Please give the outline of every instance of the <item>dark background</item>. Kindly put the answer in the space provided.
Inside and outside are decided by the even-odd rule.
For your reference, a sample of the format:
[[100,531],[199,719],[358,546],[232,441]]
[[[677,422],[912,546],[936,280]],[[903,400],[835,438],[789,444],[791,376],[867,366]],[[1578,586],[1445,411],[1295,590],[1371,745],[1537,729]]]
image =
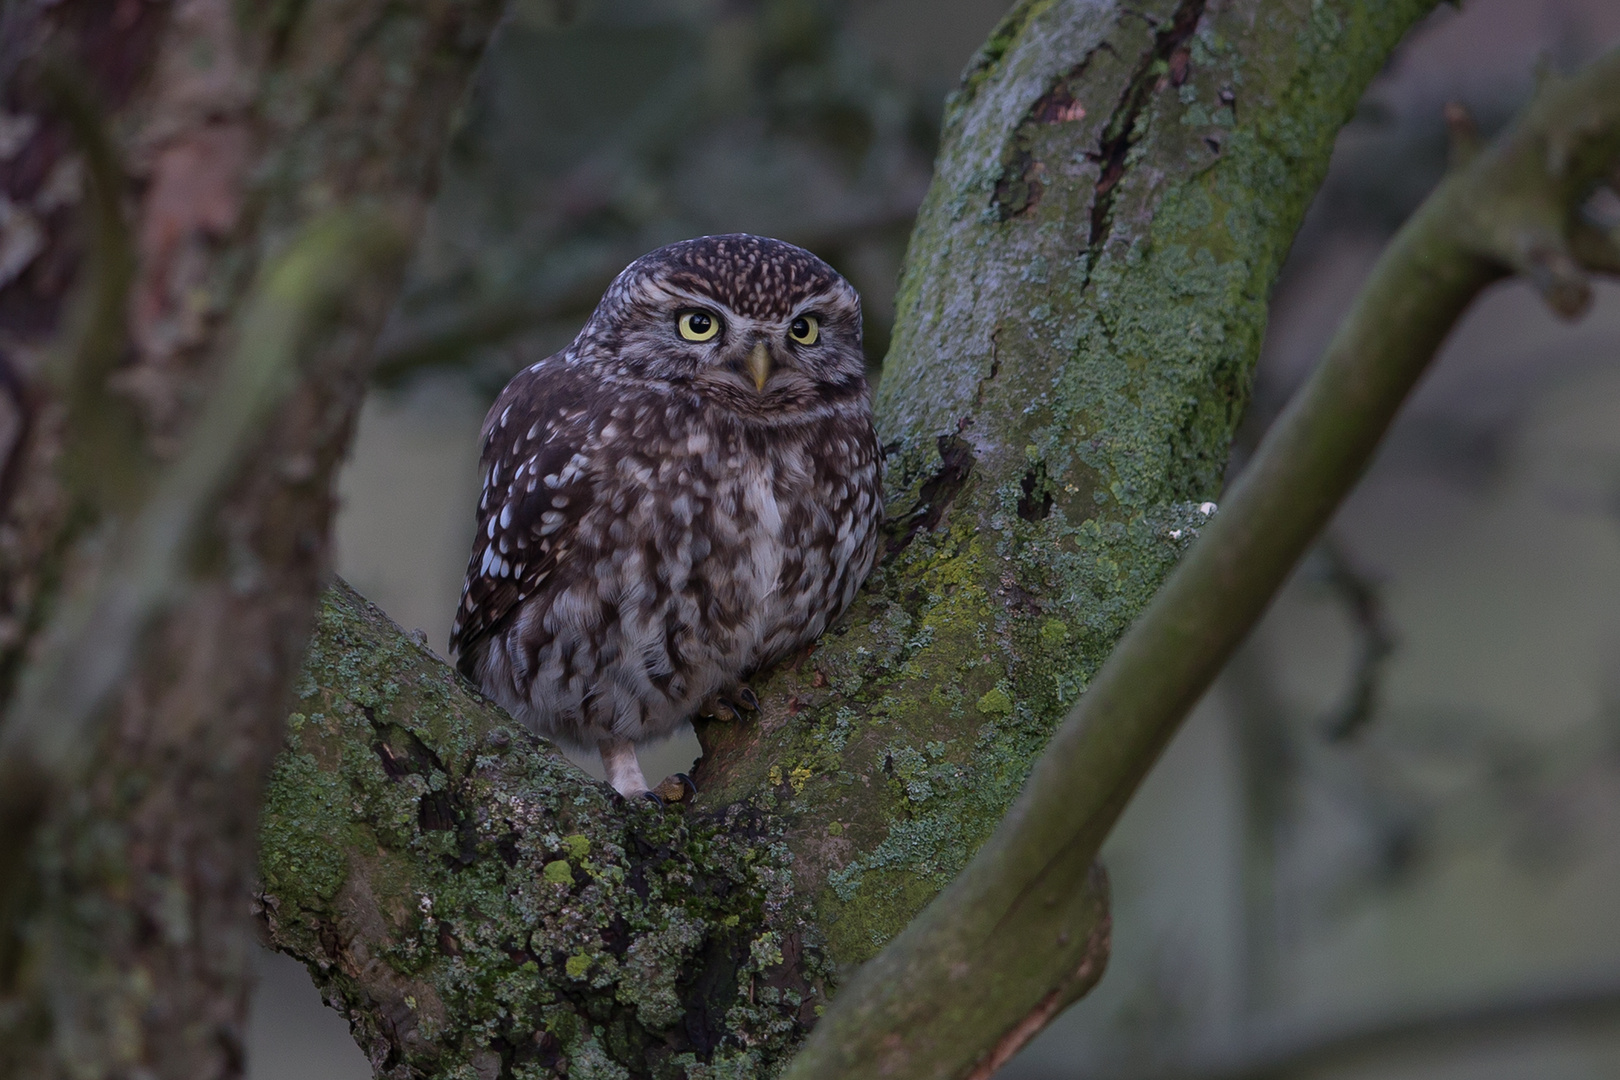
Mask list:
[[[1262,1045],[1321,1045],[1334,1034],[1372,1033],[1280,1076],[1590,1080],[1620,1077],[1620,286],[1603,285],[1591,314],[1575,325],[1557,322],[1522,285],[1493,289],[1469,315],[1331,531],[1156,769],[1104,852],[1115,887],[1115,951],[1107,977],[1001,1074],[1014,1080],[1213,1074],[1214,1063]],[[579,3],[565,26],[550,2],[517,0],[467,112],[410,289],[384,341],[385,385],[371,395],[342,485],[339,572],[442,650],[470,540],[478,426],[508,370],[499,343],[518,333],[565,343],[613,273],[640,252],[686,235],[747,229],[797,241],[833,261],[866,297],[870,356],[880,362],[910,216],[927,183],[942,99],[1005,5],[989,0],[603,0]],[[1537,70],[1564,71],[1620,40],[1620,5],[1611,0],[1474,0],[1438,13],[1406,43],[1341,136],[1333,167],[1278,289],[1244,445],[1251,443],[1315,358],[1387,237],[1437,179],[1444,157],[1443,103],[1465,101],[1489,131],[1528,98]],[[360,1080],[369,1068],[295,962],[266,954],[250,1028],[252,1080]],[[696,748],[688,736],[644,755],[649,776],[687,765]],[[1378,1036],[1399,1023],[1414,1033],[1402,1041]]]

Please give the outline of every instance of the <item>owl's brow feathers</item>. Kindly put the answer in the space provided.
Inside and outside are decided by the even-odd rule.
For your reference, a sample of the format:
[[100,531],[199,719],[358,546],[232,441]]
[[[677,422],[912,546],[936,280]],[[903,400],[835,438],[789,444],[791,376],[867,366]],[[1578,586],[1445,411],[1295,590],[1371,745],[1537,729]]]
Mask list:
[[691,294],[707,296],[737,314],[755,319],[785,319],[797,313],[795,307],[810,298],[829,292],[849,290],[849,286],[819,258],[793,245],[743,233],[698,238],[670,245],[635,261],[621,273],[609,291],[610,298],[627,300],[644,298],[652,291],[654,282]]

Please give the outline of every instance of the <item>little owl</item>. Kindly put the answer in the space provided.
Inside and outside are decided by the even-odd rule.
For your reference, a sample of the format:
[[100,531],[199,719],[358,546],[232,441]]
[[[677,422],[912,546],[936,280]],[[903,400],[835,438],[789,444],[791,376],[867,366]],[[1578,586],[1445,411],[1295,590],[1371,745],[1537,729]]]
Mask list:
[[634,745],[665,736],[698,713],[728,719],[759,704],[741,679],[810,643],[846,608],[874,563],[881,517],[881,450],[873,427],[862,351],[860,299],[850,284],[820,259],[794,245],[749,235],[724,235],[675,243],[637,259],[616,277],[572,345],[522,370],[502,391],[484,422],[478,530],[450,643],[461,671],[531,730],[573,745],[598,748],[611,786],[628,797],[647,793]]

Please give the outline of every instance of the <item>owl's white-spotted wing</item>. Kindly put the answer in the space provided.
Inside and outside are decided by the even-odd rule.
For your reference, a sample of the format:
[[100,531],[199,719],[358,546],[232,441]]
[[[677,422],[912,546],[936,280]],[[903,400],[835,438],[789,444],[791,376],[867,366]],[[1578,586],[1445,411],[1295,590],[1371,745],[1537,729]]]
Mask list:
[[588,396],[596,390],[554,356],[520,374],[502,391],[485,422],[481,463],[483,483],[477,517],[478,529],[449,643],[459,669],[471,679],[484,642],[514,615],[519,605],[542,588],[567,552],[579,522],[591,505],[593,492],[582,450],[589,436]]

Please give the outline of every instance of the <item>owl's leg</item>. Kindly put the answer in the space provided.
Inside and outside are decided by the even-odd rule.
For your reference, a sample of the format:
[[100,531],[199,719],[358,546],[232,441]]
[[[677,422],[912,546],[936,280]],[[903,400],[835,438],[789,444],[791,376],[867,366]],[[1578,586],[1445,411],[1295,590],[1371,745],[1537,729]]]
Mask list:
[[641,771],[633,742],[627,739],[615,737],[598,740],[598,748],[608,781],[615,790],[627,798],[636,798],[648,794],[648,786]]
[[709,698],[699,709],[699,716],[711,717],[722,722],[732,722],[740,718],[742,712],[757,712],[760,708],[760,702],[750,687],[745,684],[739,684],[732,689]]

